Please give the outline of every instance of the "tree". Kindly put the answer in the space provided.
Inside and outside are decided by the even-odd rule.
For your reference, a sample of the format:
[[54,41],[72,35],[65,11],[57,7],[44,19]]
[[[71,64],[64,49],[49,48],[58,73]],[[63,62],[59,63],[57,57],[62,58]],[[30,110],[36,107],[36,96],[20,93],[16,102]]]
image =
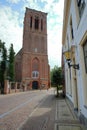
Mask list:
[[62,68],[60,67],[55,66],[51,71],[51,82],[52,86],[57,87],[57,95],[58,97],[58,92],[59,88],[62,84],[63,77],[62,76]]
[[0,40],[0,52],[1,56],[0,63],[0,85],[1,93],[4,93],[4,81],[6,70],[6,66],[7,54],[7,50],[5,46],[5,43]]
[[14,79],[14,61],[15,53],[13,48],[13,44],[11,44],[11,46],[9,50],[9,56],[7,56],[7,50],[5,46],[5,42],[2,42],[0,39],[0,87],[1,93],[4,93],[4,80],[8,78],[9,75],[10,79],[8,80],[13,81]]
[[2,41],[0,39],[0,53],[1,51],[2,45]]
[[11,44],[9,51],[9,67],[8,74],[10,78],[10,81],[14,81],[14,61],[15,53],[13,48],[13,44]]

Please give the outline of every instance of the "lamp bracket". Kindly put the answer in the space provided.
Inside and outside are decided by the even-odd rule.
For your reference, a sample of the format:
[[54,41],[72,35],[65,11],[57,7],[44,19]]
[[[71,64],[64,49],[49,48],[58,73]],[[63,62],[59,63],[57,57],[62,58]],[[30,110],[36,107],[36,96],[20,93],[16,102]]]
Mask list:
[[75,68],[73,69],[78,69],[79,71],[79,64],[70,64],[70,62],[68,62],[69,69],[71,67]]

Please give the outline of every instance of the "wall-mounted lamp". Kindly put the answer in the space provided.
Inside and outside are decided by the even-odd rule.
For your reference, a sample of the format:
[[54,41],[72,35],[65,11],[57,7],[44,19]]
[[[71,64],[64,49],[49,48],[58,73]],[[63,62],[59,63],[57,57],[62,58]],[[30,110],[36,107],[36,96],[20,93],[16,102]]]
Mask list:
[[69,68],[72,67],[75,69],[78,69],[79,71],[79,64],[71,64],[71,52],[69,51],[67,51],[63,53],[67,62]]

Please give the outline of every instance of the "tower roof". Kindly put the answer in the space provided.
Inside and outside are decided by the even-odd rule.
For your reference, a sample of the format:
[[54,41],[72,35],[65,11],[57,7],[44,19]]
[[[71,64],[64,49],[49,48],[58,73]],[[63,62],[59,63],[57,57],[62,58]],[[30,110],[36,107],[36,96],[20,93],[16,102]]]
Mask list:
[[42,15],[42,13],[46,15],[49,14],[47,13],[40,11],[33,9],[29,9],[31,8],[26,7],[26,11],[34,12],[41,13]]

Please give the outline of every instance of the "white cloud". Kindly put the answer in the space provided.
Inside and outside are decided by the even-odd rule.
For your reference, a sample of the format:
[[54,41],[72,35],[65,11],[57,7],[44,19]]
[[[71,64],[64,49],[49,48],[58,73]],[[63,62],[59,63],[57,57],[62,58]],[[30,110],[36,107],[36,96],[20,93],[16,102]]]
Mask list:
[[24,4],[22,9],[21,12],[23,10],[24,12],[26,7],[37,10],[41,11],[43,10],[39,7],[41,6],[37,6],[39,5],[35,2],[33,1],[35,0],[23,0]]
[[[48,52],[49,62],[51,66],[51,67],[55,67],[53,66],[56,65],[60,66],[61,64],[61,49],[62,43],[61,45],[62,34],[62,30],[63,12],[63,8],[64,0],[59,0],[56,2],[53,1],[55,0],[7,0],[8,2],[13,4],[14,3],[16,4],[21,1],[23,4],[21,8],[20,9],[19,8],[20,12],[15,12],[17,11],[12,10],[12,6],[10,7],[1,6],[0,9],[0,39],[6,42],[8,47],[10,46],[10,43],[12,43],[14,44],[14,48],[16,52],[21,49],[22,45],[22,41],[23,35],[22,36],[23,30],[21,26],[20,28],[20,23],[22,23],[24,17],[20,18],[20,14],[22,13],[23,15],[21,16],[23,16],[25,11],[25,7],[30,7],[28,8],[39,10],[48,13],[47,19],[47,23],[48,41]],[[39,2],[45,2],[44,7],[45,8],[41,8]]]
[[62,34],[62,30],[60,26],[59,28],[57,24],[56,26],[54,26],[52,30],[48,30],[48,35],[49,33],[48,38],[48,49],[49,47],[48,51],[49,61],[51,65],[52,68],[54,66],[52,65],[56,65],[60,66],[61,64],[61,46],[62,46],[61,42]]
[[14,50],[17,52],[20,48],[22,45],[21,46],[22,42],[22,29],[19,25],[18,18],[19,16],[17,12],[12,11],[10,7],[6,7],[4,6],[0,8],[0,31],[1,29],[0,34],[0,39],[5,42],[6,42],[6,46],[9,48],[11,43],[15,44],[14,45]]
[[57,13],[59,15],[57,16],[63,17],[63,14],[64,2],[63,0],[59,0],[59,2],[58,3],[54,3],[53,9],[54,13]]
[[15,3],[16,4],[21,0],[5,0],[10,3]]

